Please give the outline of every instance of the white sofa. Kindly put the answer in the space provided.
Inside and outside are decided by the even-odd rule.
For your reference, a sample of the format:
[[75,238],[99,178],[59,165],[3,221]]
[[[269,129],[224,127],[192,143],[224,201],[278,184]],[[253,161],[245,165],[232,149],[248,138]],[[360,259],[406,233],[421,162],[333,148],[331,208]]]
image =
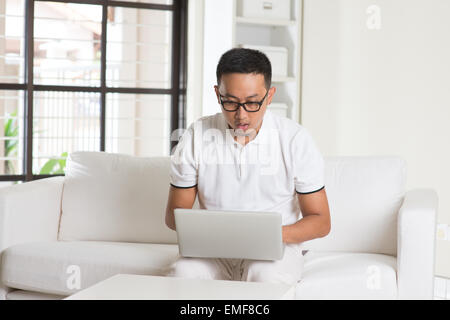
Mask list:
[[[164,217],[169,185],[169,157],[142,158],[101,152],[76,152],[69,155],[65,177],[52,177],[0,189],[0,298],[5,299],[55,299],[67,296],[118,273],[161,275],[170,262],[176,259],[178,252],[176,233],[165,226]],[[435,190],[419,189],[405,192],[406,170],[404,161],[395,157],[326,157],[326,186],[332,217],[332,230],[327,237],[305,242],[305,263],[302,281],[297,286],[297,299],[432,299],[433,283],[437,197]]]

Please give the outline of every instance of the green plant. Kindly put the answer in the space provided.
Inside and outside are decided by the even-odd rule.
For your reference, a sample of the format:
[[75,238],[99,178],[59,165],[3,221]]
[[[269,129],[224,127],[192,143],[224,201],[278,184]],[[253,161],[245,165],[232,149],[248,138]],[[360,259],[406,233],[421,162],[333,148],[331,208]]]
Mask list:
[[[4,128],[4,137],[8,139],[4,141],[5,157],[10,157],[17,156],[18,139],[10,139],[13,138],[17,138],[18,134],[18,130],[19,128],[17,124],[17,109],[11,113],[6,115],[7,120]],[[15,169],[12,160],[5,160],[5,174],[15,174]]]
[[[6,115],[6,122],[4,128],[4,134],[5,138],[11,138],[9,139],[5,139],[4,144],[5,153],[5,157],[12,157],[17,156],[17,152],[19,144],[18,139],[10,139],[13,138],[17,138],[18,136],[19,127],[17,123],[17,109],[12,112]],[[67,152],[63,152],[61,155],[62,159],[51,159],[46,162],[40,170],[40,174],[64,174],[64,170],[66,165]],[[12,160],[5,160],[5,174],[15,174],[15,169]],[[32,132],[36,133],[46,131],[44,130],[35,130]]]
[[[12,157],[17,156],[19,141],[17,138],[19,133],[19,128],[17,118],[17,109],[12,112],[6,115],[6,122],[4,128],[4,137],[8,139],[4,141],[5,157]],[[63,160],[50,159],[43,167],[40,172],[44,174],[59,173],[64,170],[65,166],[65,159]],[[5,160],[5,174],[16,174],[15,170],[12,160]],[[46,130],[32,130],[36,134]],[[67,155],[66,151],[62,155],[68,156]],[[10,139],[15,138],[17,139]]]
[[64,170],[66,165],[66,159],[68,154],[67,152],[63,152],[60,157],[64,159],[51,159],[47,161],[41,169],[39,173],[40,174],[64,174]]

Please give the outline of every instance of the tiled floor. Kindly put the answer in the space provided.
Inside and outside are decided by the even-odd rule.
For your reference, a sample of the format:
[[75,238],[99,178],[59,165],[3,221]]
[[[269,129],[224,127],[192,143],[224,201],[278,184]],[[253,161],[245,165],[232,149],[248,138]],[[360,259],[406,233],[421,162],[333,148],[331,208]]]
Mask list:
[[434,299],[437,300],[450,300],[450,279],[445,278],[441,277],[435,277],[434,286]]

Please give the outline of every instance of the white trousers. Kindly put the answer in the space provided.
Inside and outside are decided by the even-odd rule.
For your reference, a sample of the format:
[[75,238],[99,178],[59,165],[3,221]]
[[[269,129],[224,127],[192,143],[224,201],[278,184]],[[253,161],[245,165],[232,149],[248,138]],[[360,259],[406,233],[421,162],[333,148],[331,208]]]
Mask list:
[[221,280],[234,280],[258,282],[262,282],[283,283],[293,285],[300,281],[302,273],[304,260],[301,248],[301,244],[286,244],[283,258],[279,260],[271,261],[240,259],[212,258],[201,258],[179,257],[168,269],[167,276],[189,278]]

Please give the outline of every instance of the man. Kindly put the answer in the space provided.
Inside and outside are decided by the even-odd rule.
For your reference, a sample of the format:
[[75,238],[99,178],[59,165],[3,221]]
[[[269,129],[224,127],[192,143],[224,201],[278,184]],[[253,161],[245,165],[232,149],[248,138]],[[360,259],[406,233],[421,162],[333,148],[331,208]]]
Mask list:
[[[172,157],[170,178],[171,182],[166,213],[166,223],[169,228],[176,230],[173,212],[175,208],[192,208],[197,194],[201,208],[213,210],[273,211],[282,214],[282,240],[286,244],[283,259],[275,261],[261,261],[241,259],[179,258],[171,267],[168,276],[211,279],[276,282],[293,284],[300,280],[303,265],[302,242],[325,236],[330,232],[330,215],[324,183],[324,168],[323,159],[307,130],[295,121],[272,114],[267,108],[274,96],[276,88],[271,86],[271,63],[264,54],[256,50],[237,48],[223,54],[217,66],[217,84],[214,88],[222,112],[201,118],[192,124],[182,136]],[[301,210],[302,218],[298,219]]]

